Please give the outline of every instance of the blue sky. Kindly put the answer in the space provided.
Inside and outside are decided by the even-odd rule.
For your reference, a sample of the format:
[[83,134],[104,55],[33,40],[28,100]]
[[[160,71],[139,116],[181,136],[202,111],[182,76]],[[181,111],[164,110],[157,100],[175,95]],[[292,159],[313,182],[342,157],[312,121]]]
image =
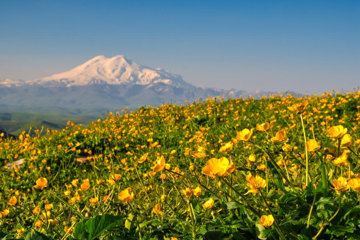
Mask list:
[[360,85],[360,1],[355,0],[323,1],[188,1],[184,0],[160,1],[69,1],[16,1],[0,0],[0,78],[27,79],[35,79],[71,69],[98,55],[113,56],[122,54],[142,65],[167,69],[174,73],[182,75],[184,80],[192,84],[210,87],[232,88],[247,90],[282,91],[289,90],[306,93],[321,93],[332,89],[341,90],[349,90]]

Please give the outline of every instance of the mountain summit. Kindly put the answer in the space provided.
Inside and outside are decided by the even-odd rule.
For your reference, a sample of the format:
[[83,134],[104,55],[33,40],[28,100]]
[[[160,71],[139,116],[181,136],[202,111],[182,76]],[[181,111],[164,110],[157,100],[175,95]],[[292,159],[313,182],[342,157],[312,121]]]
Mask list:
[[96,84],[107,84],[114,85],[127,84],[150,85],[158,83],[162,83],[176,87],[195,87],[184,81],[180,75],[170,73],[169,71],[161,69],[155,69],[141,65],[127,58],[123,55],[119,55],[109,58],[103,55],[95,57],[73,69],[62,73],[55,74],[51,76],[31,81],[32,84],[49,85],[58,84],[60,83],[69,86]]

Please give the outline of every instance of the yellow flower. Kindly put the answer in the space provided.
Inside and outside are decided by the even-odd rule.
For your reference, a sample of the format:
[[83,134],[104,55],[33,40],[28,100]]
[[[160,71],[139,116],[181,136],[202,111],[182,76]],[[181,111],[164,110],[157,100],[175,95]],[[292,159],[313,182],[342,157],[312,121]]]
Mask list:
[[235,169],[235,165],[234,164],[230,164],[228,159],[224,157],[220,158],[221,159],[212,158],[206,162],[206,166],[202,169],[202,173],[213,178],[217,177],[221,177],[225,175],[230,172],[228,170],[232,171],[231,172]]
[[159,203],[157,203],[154,207],[152,211],[152,213],[160,215],[164,214],[163,213],[163,211],[161,211],[161,207]]
[[10,212],[8,209],[4,209],[6,210],[0,211],[0,218],[6,217]]
[[48,221],[51,226],[56,226],[58,224],[58,220],[54,219],[49,219]]
[[353,191],[360,192],[360,179],[358,178],[354,179],[350,179],[348,182],[349,187],[350,186]]
[[42,190],[48,186],[48,182],[46,178],[40,177],[40,178],[36,180],[36,185],[34,185],[34,188],[41,190]]
[[264,171],[266,169],[266,165],[262,164],[261,164],[257,166],[257,170],[258,169],[262,171]]
[[85,179],[81,185],[81,190],[83,191],[87,191],[90,187],[89,179]]
[[190,162],[189,171],[193,172],[195,170],[195,166],[192,162],[191,164]]
[[165,158],[162,156],[156,160],[155,165],[153,169],[153,172],[157,172],[162,171],[165,169]]
[[347,128],[345,128],[341,125],[337,125],[339,126],[334,126],[329,129],[328,130],[328,136],[332,138],[338,139],[344,136],[347,132]]
[[249,141],[253,133],[253,129],[250,130],[246,128],[244,129],[240,132],[237,132],[237,134],[236,139],[242,141]]
[[45,206],[45,210],[51,210],[53,208],[53,204],[46,204]]
[[271,215],[262,215],[260,220],[259,222],[262,226],[266,227],[270,227],[273,224],[274,220],[273,216]]
[[17,203],[17,198],[14,196],[12,196],[7,204],[11,206],[15,206]]
[[34,216],[35,215],[39,214],[40,210],[40,207],[38,206],[34,208],[32,212],[33,212]]
[[344,177],[339,177],[338,179],[334,179],[332,182],[332,184],[335,188],[334,190],[338,193],[343,192],[347,190],[348,190],[349,186],[348,187],[347,179]]
[[347,166],[349,163],[347,161],[348,155],[346,154],[350,153],[348,151],[344,151],[340,156],[333,160],[333,163],[337,165],[343,166]]
[[165,201],[167,197],[167,196],[163,194],[162,196],[161,194],[161,201]]
[[286,136],[286,132],[283,130],[281,130],[277,132],[275,136],[276,137],[272,137],[272,141],[275,143],[285,140]]
[[133,200],[134,195],[131,191],[131,188],[129,187],[122,191],[118,194],[118,199],[125,203],[129,203],[128,202]]
[[344,148],[350,147],[352,143],[352,138],[350,134],[345,134],[341,140],[341,147]]
[[77,187],[79,183],[79,181],[80,180],[76,179],[74,180],[73,180],[71,184],[73,185],[71,186]]
[[270,129],[270,125],[267,121],[266,123],[258,124],[256,126],[256,130],[263,132],[265,132],[269,130]]
[[205,152],[201,151],[197,150],[199,151],[191,151],[190,154],[192,157],[199,159],[203,159],[208,156],[207,155]]
[[97,197],[93,198],[95,197],[91,197],[89,200],[90,204],[96,204],[99,200],[99,198]]
[[320,146],[315,139],[311,139],[307,141],[305,145],[306,145],[306,149],[308,152],[312,152],[316,151],[320,149]]
[[285,152],[290,152],[292,148],[291,147],[289,144],[286,144],[282,146],[282,150]]
[[142,163],[146,161],[148,158],[148,153],[146,153],[142,156],[141,156],[138,162],[138,163]]
[[35,224],[35,227],[38,228],[43,226],[44,224],[44,222],[40,220],[37,220]]
[[233,148],[233,143],[231,142],[226,143],[224,146],[222,146],[219,151],[219,152],[224,153],[229,153]]
[[214,203],[214,202],[213,198],[211,198],[202,205],[204,209],[211,209],[213,207]]
[[289,110],[296,113],[302,113],[304,111],[308,104],[308,101],[304,101],[302,102],[297,104],[291,105],[293,106],[288,107]]
[[192,189],[188,188],[186,188],[186,189],[181,191],[185,196],[189,198],[190,197],[194,194],[193,193]]
[[256,160],[256,155],[255,154],[251,154],[248,158],[249,161],[251,162],[255,162]]
[[103,184],[103,183],[106,181],[102,179],[98,179],[97,181],[96,179],[96,183],[99,185]]
[[253,193],[254,195],[258,193],[258,189],[261,188],[265,188],[266,186],[266,181],[262,178],[259,176],[253,177],[248,175],[246,178],[247,182],[248,180],[247,186],[251,189],[247,192],[249,193]]
[[197,197],[200,197],[202,192],[201,188],[200,187],[196,187],[198,188],[192,189],[193,194]]

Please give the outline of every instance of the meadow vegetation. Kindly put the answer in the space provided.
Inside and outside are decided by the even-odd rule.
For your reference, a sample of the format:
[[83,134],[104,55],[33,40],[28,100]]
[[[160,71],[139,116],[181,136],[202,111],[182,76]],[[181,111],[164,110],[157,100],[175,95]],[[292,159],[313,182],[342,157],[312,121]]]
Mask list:
[[[87,128],[69,121],[64,130],[35,130],[35,136],[22,132],[17,139],[5,138],[0,139],[0,230],[0,237],[38,239],[249,239],[360,239],[359,203],[360,181],[360,133],[359,129],[360,111],[360,91],[348,93],[327,93],[303,97],[290,95],[276,95],[269,97],[225,100],[219,97],[182,105],[163,105],[159,107],[142,107],[134,111],[126,108],[93,122]],[[23,163],[9,164],[24,158]]]

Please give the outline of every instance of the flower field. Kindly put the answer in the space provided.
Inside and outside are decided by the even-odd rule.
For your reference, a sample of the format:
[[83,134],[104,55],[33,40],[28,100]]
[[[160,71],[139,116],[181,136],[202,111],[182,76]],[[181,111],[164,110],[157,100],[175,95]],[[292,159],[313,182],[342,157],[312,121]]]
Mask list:
[[24,131],[16,140],[2,137],[0,141],[0,237],[27,239],[214,239],[360,239],[360,195],[360,91],[345,94],[331,93],[301,97],[276,95],[259,99],[229,99],[217,98],[180,105],[165,105],[158,107],[142,107],[133,112],[127,108],[115,113],[111,113],[86,127],[69,122],[67,128],[61,131],[38,129],[32,137]]

